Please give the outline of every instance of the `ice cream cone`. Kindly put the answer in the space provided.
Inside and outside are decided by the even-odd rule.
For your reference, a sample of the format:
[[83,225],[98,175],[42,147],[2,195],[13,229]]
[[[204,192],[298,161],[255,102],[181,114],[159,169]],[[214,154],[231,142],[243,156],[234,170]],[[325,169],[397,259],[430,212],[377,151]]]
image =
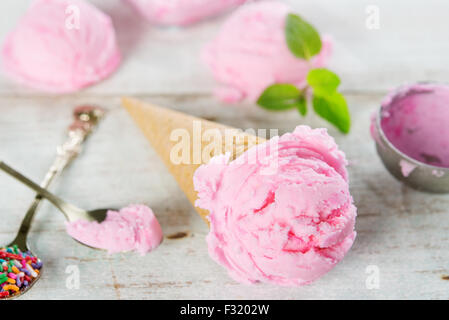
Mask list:
[[[195,206],[197,195],[193,183],[193,176],[197,168],[203,163],[207,163],[210,157],[227,152],[231,153],[231,159],[235,159],[250,147],[266,140],[243,132],[237,129],[169,109],[161,107],[130,98],[123,98],[122,103],[166,165],[189,200],[203,219],[207,222],[208,211]],[[180,163],[177,150],[180,150],[181,144],[179,137],[184,143],[184,150],[188,150],[188,157],[184,157]],[[219,134],[222,138],[214,140],[218,148],[211,148],[211,141]],[[187,136],[186,140],[181,139]]]

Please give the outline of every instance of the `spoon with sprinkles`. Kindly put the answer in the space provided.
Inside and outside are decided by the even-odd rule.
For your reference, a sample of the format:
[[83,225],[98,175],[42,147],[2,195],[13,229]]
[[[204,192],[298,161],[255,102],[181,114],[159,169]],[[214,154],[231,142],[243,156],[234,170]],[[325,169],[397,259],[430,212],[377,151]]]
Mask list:
[[[31,226],[32,221],[42,199],[41,195],[37,194],[22,222],[16,238],[8,245],[4,247],[0,247],[0,299],[11,299],[19,297],[30,289],[40,278],[43,268],[43,262],[35,255],[30,251],[27,241],[27,236]],[[42,188],[47,188],[51,183],[63,170],[79,153],[81,149],[81,145],[90,134],[103,116],[105,111],[101,108],[92,106],[79,106],[74,109],[73,114],[73,121],[69,127],[67,141],[57,148],[57,156],[41,184]]]
[[77,207],[63,200],[35,183],[20,173],[4,163],[0,160],[0,169],[32,189],[43,198],[47,199],[58,209],[63,213],[68,221],[67,228],[68,234],[76,241],[90,248],[107,250],[110,253],[132,251],[137,251],[142,255],[150,251],[158,246],[162,240],[162,231],[160,225],[151,209],[144,205],[130,205],[118,211],[111,209],[100,209],[87,211]]
[[4,248],[0,248],[0,260],[2,271],[0,274],[0,284],[1,288],[0,295],[0,299],[11,298],[24,293],[26,291],[39,279],[42,266],[42,261],[38,258],[26,247],[20,249],[17,244],[12,244]]

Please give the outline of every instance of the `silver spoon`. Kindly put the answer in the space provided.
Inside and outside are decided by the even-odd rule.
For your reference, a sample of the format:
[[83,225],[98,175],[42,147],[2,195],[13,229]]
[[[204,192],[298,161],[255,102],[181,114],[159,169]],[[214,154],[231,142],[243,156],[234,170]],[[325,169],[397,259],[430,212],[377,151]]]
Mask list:
[[[104,115],[104,111],[102,108],[90,106],[81,106],[75,108],[73,113],[74,121],[69,127],[68,134],[69,138],[64,144],[57,148],[57,156],[45,177],[41,185],[42,188],[48,188],[51,183],[79,153],[82,144],[92,131]],[[16,237],[7,247],[11,247],[16,246],[20,251],[32,253],[27,242],[27,237],[35,214],[43,198],[38,194],[28,210],[22,222]],[[14,295],[6,297],[6,299],[16,298],[20,296],[30,289],[40,278],[41,271],[35,279],[26,287]]]
[[105,220],[107,211],[112,209],[100,209],[89,211],[84,210],[73,205],[63,200],[40,186],[17,171],[6,164],[2,161],[0,161],[0,169],[27,186],[32,189],[36,192],[41,196],[49,201],[65,215],[66,219],[70,222],[74,222],[78,220],[94,221],[101,222]]

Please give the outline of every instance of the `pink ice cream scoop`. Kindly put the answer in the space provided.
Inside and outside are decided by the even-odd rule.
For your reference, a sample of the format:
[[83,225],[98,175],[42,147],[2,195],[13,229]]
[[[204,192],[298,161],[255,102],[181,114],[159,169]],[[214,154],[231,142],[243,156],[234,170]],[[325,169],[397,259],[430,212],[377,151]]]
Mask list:
[[85,0],[35,0],[20,21],[15,29],[7,36],[2,49],[2,63],[4,71],[13,78],[34,88],[45,91],[58,93],[73,92],[102,80],[116,70],[121,60],[119,51],[117,46],[115,32],[110,18]]
[[68,234],[77,240],[89,246],[106,250],[110,253],[124,252],[129,251],[136,251],[143,255],[157,247],[162,242],[162,229],[151,209],[143,205],[132,205],[117,211],[108,211],[105,220],[101,223],[82,220],[67,223],[67,230]]
[[245,98],[251,101],[256,101],[262,92],[270,85],[276,83],[290,83],[300,86],[304,85],[307,74],[310,69],[324,66],[330,57],[332,47],[330,39],[325,36],[322,40],[322,51],[309,62],[294,56],[290,51],[287,45],[284,28],[287,16],[291,11],[287,5],[281,2],[271,1],[263,1],[242,6],[225,22],[216,38],[205,47],[202,56],[203,61],[209,66],[216,80],[221,86],[216,89],[215,93],[220,100],[230,103],[239,101]]
[[248,0],[126,0],[137,8],[139,12],[151,22],[156,24],[167,25],[178,25],[182,26],[194,23],[206,18],[213,16],[237,6],[247,1]]
[[210,163],[198,168],[194,176],[195,189],[198,193],[197,206],[209,211],[210,229],[207,240],[210,255],[218,263],[227,268],[231,277],[240,282],[251,283],[260,281],[283,285],[296,286],[306,284],[318,278],[333,268],[345,255],[351,247],[356,235],[354,228],[356,217],[356,209],[349,191],[346,167],[347,162],[344,153],[339,150],[333,138],[328,135],[326,129],[312,129],[307,126],[298,126],[293,132],[270,140],[249,150],[233,161],[229,162],[229,155],[223,155],[213,158]]

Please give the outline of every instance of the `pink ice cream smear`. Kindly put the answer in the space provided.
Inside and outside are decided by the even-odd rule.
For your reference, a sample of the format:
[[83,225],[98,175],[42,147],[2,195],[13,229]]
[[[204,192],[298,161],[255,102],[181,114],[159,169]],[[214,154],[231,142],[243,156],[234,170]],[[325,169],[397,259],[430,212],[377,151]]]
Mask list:
[[410,163],[404,160],[401,160],[399,164],[401,168],[401,173],[402,173],[404,177],[408,177],[417,167],[417,165],[413,164]]
[[325,129],[312,129],[307,126],[298,126],[294,131],[272,139],[249,150],[234,161],[229,162],[229,155],[221,155],[213,158],[209,163],[198,168],[194,176],[194,186],[198,194],[197,207],[209,210],[210,230],[207,239],[209,253],[213,260],[226,268],[232,278],[243,283],[266,282],[282,285],[297,286],[309,283],[331,270],[345,255],[353,244],[356,234],[354,230],[356,215],[356,209],[349,191],[345,156]]
[[93,247],[107,250],[110,254],[119,252],[136,251],[143,255],[157,247],[162,242],[162,230],[158,221],[150,208],[143,205],[131,205],[118,211],[108,210],[106,219],[101,223],[82,220],[78,220],[74,222],[67,223],[67,230],[68,234],[80,242]]

